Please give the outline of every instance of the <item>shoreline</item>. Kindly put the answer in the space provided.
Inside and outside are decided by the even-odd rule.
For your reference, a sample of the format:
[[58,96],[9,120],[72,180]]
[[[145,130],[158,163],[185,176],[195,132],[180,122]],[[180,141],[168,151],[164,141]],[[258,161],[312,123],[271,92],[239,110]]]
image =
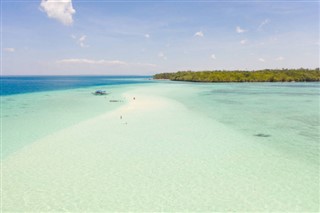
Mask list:
[[306,69],[302,68],[300,69],[270,69],[251,71],[243,71],[239,70],[231,71],[220,70],[212,71],[180,71],[173,73],[160,73],[153,76],[154,79],[169,79],[175,81],[205,82],[218,83],[223,82],[227,83],[232,82],[287,82],[320,82],[320,72],[319,68],[311,69]]

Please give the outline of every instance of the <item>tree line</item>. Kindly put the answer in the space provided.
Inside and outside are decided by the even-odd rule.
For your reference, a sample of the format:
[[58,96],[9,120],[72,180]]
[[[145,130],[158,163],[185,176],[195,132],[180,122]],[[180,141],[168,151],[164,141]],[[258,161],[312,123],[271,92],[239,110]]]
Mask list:
[[164,73],[156,74],[152,77],[155,79],[168,79],[174,81],[180,81],[203,82],[301,82],[320,81],[320,72],[319,68],[313,69],[307,69],[301,68],[299,69],[269,69],[253,71],[243,71],[239,70],[233,71],[187,71],[181,71],[173,73]]

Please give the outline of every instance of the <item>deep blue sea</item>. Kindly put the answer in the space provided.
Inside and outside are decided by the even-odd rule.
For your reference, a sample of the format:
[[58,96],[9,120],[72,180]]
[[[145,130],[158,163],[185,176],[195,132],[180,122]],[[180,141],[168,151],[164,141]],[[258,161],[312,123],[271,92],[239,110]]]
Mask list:
[[134,84],[141,83],[152,83],[152,76],[2,76],[0,78],[1,84],[1,88],[0,95],[4,96],[9,95],[46,91],[61,90],[72,89],[86,87],[108,85]]

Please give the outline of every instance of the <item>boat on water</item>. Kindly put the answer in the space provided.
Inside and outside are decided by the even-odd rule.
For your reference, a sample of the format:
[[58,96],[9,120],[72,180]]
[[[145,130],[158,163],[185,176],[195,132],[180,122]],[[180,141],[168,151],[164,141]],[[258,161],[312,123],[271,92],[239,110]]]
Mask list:
[[103,90],[96,90],[96,91],[91,94],[98,95],[105,95],[110,94]]

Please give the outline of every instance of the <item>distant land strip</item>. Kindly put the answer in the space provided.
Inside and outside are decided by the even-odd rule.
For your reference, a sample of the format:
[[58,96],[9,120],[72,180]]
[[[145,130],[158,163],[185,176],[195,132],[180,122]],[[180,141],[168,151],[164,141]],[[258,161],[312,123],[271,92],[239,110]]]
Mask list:
[[181,71],[173,73],[161,73],[153,75],[153,79],[166,79],[174,81],[179,81],[202,82],[311,82],[320,81],[320,72],[319,68],[313,69],[307,69],[302,68],[298,69],[269,69],[253,71],[243,71],[239,70],[235,71],[218,71]]

